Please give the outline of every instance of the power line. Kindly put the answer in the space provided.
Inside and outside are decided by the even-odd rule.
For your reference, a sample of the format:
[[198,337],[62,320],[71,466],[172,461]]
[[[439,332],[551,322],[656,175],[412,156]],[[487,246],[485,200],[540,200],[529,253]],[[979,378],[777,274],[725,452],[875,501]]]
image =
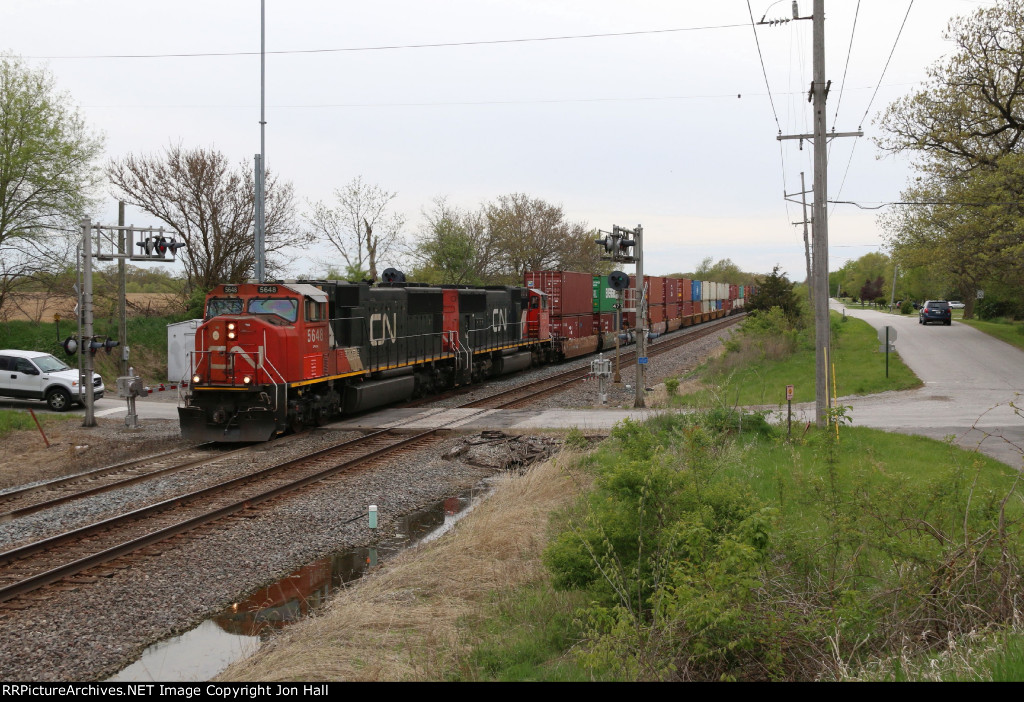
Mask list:
[[914,0],[910,0],[907,11],[887,60],[880,77],[874,93],[860,122],[862,126],[869,113],[875,98],[881,85],[901,36],[914,3]]
[[750,23],[754,36],[760,62],[765,81],[769,99],[775,120],[780,134],[782,130],[779,121],[772,96],[762,53],[750,4],[750,0],[747,0],[748,10],[750,17]]
[[859,16],[860,0],[858,0],[855,11],[855,15],[852,28],[844,70],[843,77],[841,82],[840,89],[833,120],[833,131],[838,120],[839,108],[841,104],[843,94],[851,56],[853,43]]
[[[267,51],[266,54],[279,55],[314,54],[396,50],[442,48],[543,42],[652,35],[685,32],[742,28],[746,24],[729,24],[652,30],[642,30],[623,32],[508,39],[396,45]],[[162,58],[194,58],[248,56],[260,55],[260,51],[241,51],[237,52],[207,52],[185,53],[143,54],[75,55],[53,56],[30,56],[25,58],[50,60],[73,59],[139,59]]]

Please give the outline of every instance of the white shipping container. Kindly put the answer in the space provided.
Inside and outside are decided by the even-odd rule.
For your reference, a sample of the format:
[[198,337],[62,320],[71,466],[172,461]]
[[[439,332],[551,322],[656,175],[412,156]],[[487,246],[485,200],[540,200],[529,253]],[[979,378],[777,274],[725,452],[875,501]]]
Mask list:
[[195,348],[195,337],[198,326],[202,323],[203,319],[195,319],[167,325],[168,335],[168,380],[175,383],[192,377],[194,370],[191,353]]
[[712,283],[708,281],[702,281],[701,284],[702,288],[702,292],[701,297],[702,301],[712,300],[714,292],[712,288]]

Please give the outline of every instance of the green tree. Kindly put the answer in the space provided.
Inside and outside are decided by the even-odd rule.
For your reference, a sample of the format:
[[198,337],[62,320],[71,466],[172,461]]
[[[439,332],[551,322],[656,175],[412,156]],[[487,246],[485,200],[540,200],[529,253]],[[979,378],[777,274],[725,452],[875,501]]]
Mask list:
[[16,286],[65,265],[71,259],[74,237],[66,234],[76,231],[79,222],[95,205],[94,190],[99,184],[100,172],[95,162],[102,150],[102,137],[90,131],[68,95],[58,90],[51,74],[46,69],[33,69],[18,57],[0,53],[0,309],[8,295]]
[[966,302],[965,317],[971,317],[976,290],[992,282],[1024,289],[1020,268],[1021,239],[1019,203],[1023,196],[1020,159],[1024,153],[1024,108],[1019,97],[1024,91],[1024,0],[1003,0],[951,21],[944,37],[953,47],[946,57],[929,68],[929,78],[921,88],[890,105],[881,119],[883,134],[878,143],[885,151],[910,154],[921,174],[902,195],[902,200],[918,204],[901,206],[881,218],[894,257],[901,266],[925,266],[948,283],[949,290]]
[[785,272],[780,271],[780,266],[776,265],[771,273],[758,282],[758,291],[746,301],[747,311],[762,310],[768,312],[774,307],[780,308],[791,321],[797,320],[801,315],[802,310],[794,290],[794,283],[788,280]]

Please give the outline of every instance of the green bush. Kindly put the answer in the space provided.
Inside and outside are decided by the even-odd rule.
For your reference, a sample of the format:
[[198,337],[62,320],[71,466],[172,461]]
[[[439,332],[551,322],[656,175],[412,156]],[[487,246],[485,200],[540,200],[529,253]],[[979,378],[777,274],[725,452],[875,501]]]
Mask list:
[[914,310],[912,301],[908,300],[904,300],[901,304],[900,309],[900,314],[905,315],[913,314]]

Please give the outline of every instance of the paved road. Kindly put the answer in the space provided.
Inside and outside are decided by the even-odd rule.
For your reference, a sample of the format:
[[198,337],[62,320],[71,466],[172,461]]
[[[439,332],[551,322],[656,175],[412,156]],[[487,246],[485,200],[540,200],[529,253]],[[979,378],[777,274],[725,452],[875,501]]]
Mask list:
[[[942,439],[951,435],[965,448],[974,448],[1016,467],[1021,467],[1024,448],[1024,352],[956,321],[950,326],[918,324],[917,316],[898,316],[852,306],[846,309],[846,314],[864,320],[879,330],[888,324],[897,330],[896,348],[901,358],[925,384],[922,389],[857,398],[841,398],[842,404],[852,406],[854,424]],[[833,300],[832,308],[840,312],[845,306]],[[813,416],[813,406],[801,408]],[[1023,409],[1016,412],[1010,403],[1015,403]]]

